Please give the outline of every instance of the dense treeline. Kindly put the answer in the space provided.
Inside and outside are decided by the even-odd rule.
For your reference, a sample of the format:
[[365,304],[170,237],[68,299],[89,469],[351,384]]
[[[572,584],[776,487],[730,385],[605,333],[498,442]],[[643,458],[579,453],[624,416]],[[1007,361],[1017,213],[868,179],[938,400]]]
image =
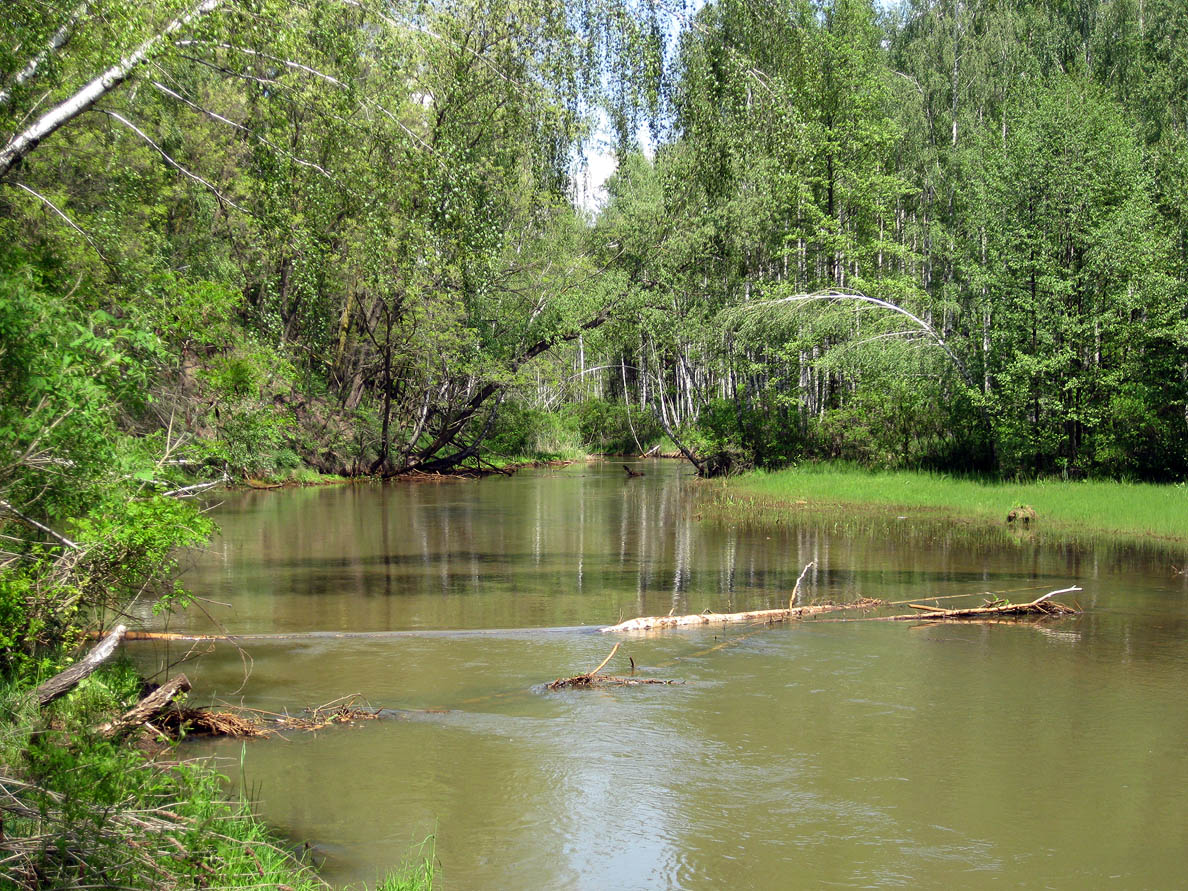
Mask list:
[[[708,3],[698,9],[533,2],[418,4],[228,2],[128,4],[107,1],[61,10],[23,3],[9,22],[0,106],[10,140],[0,153],[7,275],[36,277],[46,295],[108,337],[118,326],[156,340],[151,404],[134,419],[138,432],[167,427],[170,416],[193,437],[183,457],[243,475],[303,466],[347,474],[449,469],[500,452],[562,451],[591,445],[646,448],[658,422],[709,471],[814,457],[1001,473],[1182,477],[1185,467],[1184,281],[1188,13],[1171,0],[908,2],[883,13],[863,0]],[[592,222],[571,200],[596,107],[614,131],[621,163],[607,204]],[[632,149],[642,118],[653,121],[650,160]],[[84,97],[88,83],[107,70],[110,82]]]
[[609,342],[607,355],[645,373],[628,387],[636,397],[649,385],[663,392],[648,398],[674,424],[699,418],[686,437],[704,453],[771,466],[806,456],[1019,475],[1105,475],[1174,480],[1187,471],[1185,291],[1188,82],[1188,11],[1178,3],[917,0],[880,16],[869,2],[837,2],[713,3],[701,9],[681,36],[670,95],[671,137],[657,148],[655,162],[624,165],[600,225],[627,239],[651,217],[677,220],[682,237],[662,251],[639,250],[637,279],[663,294],[637,342]]

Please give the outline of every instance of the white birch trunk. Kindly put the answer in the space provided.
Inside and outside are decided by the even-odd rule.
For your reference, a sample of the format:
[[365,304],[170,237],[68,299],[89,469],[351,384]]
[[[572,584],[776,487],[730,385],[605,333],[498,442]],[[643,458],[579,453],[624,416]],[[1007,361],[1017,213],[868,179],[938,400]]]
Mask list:
[[227,0],[203,0],[188,12],[173,20],[160,32],[147,40],[129,55],[87,84],[75,93],[46,112],[32,124],[14,136],[0,151],[0,180],[4,177],[45,138],[67,123],[93,107],[102,98],[129,78],[134,71],[161,45],[171,36],[193,21],[215,10]]

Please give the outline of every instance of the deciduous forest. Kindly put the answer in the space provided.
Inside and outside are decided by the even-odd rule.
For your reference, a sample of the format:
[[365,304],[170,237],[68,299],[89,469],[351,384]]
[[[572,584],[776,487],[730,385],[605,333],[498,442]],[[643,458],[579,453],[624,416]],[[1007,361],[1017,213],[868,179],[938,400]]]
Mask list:
[[[172,808],[177,774],[128,766],[141,755],[90,733],[98,714],[135,698],[137,680],[119,675],[42,711],[26,692],[65,664],[94,616],[140,599],[184,600],[173,574],[176,548],[206,540],[212,526],[187,496],[221,480],[365,477],[488,469],[526,460],[678,450],[706,477],[822,459],[1003,478],[1182,480],[1188,472],[1188,11],[1182,0],[722,0],[684,5],[648,0],[411,0],[70,0],[14,3],[0,13],[0,668],[4,680],[0,870],[22,888],[76,884],[99,870],[114,885],[195,885],[203,864],[229,859],[230,829],[201,842],[197,826],[222,806],[206,778],[207,813],[175,814],[151,832],[126,816],[149,800]],[[584,195],[591,156],[610,150],[618,164],[597,201]],[[128,859],[126,838],[155,839]]]

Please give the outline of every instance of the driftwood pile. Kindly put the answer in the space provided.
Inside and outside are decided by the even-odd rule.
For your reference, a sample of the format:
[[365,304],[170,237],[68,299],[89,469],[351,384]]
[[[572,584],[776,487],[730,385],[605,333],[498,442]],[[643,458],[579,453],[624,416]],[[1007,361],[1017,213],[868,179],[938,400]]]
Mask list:
[[[177,739],[187,735],[245,737],[263,737],[282,730],[314,731],[337,725],[377,719],[384,715],[382,710],[356,704],[357,696],[343,697],[320,706],[307,709],[300,715],[277,714],[251,709],[219,710],[181,705],[174,700],[192,688],[185,674],[179,674],[149,691],[137,704],[120,716],[93,728],[99,735],[110,738],[138,730],[149,731],[157,739]],[[32,693],[43,707],[73,689],[111,657],[121,640],[136,636],[120,624],[109,633],[80,661],[37,687]]]
[[376,720],[383,716],[382,710],[367,706],[356,705],[357,696],[348,696],[317,707],[308,708],[298,715],[275,713],[257,709],[241,708],[230,710],[216,710],[205,708],[174,708],[165,712],[153,726],[177,738],[184,736],[205,736],[245,738],[270,736],[275,733],[286,731],[310,732],[341,725],[352,725],[364,721]]
[[557,679],[545,686],[550,691],[574,688],[587,688],[617,686],[669,685],[681,683],[673,680],[601,675],[599,673],[611,660],[619,649],[620,644],[616,643],[609,654],[598,667],[590,672],[566,678]]

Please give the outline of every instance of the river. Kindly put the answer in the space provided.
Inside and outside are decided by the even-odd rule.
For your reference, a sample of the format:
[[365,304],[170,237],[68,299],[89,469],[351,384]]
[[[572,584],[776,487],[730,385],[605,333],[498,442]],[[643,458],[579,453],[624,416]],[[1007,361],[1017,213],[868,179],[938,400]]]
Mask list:
[[[195,704],[228,703],[290,713],[353,693],[373,705],[407,710],[404,717],[256,741],[186,742],[184,754],[215,756],[235,787],[250,792],[263,816],[296,844],[308,842],[332,883],[372,882],[432,833],[441,889],[681,889],[858,886],[1183,887],[1188,868],[1188,593],[1182,553],[1114,542],[1045,544],[1000,532],[920,530],[909,515],[876,536],[813,520],[781,530],[741,530],[700,517],[699,486],[680,461],[637,462],[647,475],[628,480],[619,463],[595,463],[464,482],[346,486],[229,494],[213,510],[223,534],[190,564],[183,581],[204,601],[157,627],[211,634],[213,621],[238,634],[321,631],[410,632],[377,637],[316,637],[197,646],[212,651],[185,663]],[[546,693],[543,683],[594,668],[615,642],[591,629],[637,615],[778,607],[810,560],[805,598],[904,600],[992,590],[1018,601],[1076,583],[1084,615],[1040,625],[921,625],[870,621],[826,621],[628,636],[609,670],[671,679],[678,685]],[[132,651],[146,665],[187,655],[189,644],[140,643]]]

